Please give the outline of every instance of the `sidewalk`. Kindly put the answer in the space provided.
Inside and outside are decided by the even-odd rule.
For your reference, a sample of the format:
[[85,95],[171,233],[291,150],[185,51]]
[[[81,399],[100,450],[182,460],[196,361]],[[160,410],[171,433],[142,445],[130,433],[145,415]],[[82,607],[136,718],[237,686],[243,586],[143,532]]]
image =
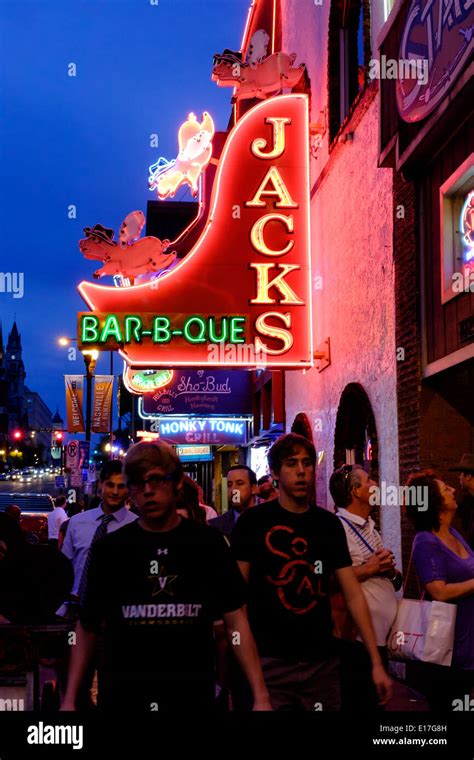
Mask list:
[[387,711],[397,711],[424,712],[428,711],[428,705],[426,699],[418,692],[399,681],[394,678],[393,677],[394,691],[393,697],[387,707]]

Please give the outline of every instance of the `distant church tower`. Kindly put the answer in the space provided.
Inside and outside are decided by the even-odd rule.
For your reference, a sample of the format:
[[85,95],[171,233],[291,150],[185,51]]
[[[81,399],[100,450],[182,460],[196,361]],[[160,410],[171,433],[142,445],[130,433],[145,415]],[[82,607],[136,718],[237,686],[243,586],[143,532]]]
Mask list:
[[[5,450],[5,444],[8,440],[8,385],[5,378],[5,368],[4,364],[5,352],[3,342],[3,335],[2,326],[0,322],[0,450]],[[5,459],[4,455],[0,455],[0,461]]]
[[15,321],[8,338],[6,349],[4,352],[3,363],[5,376],[8,386],[8,409],[9,425],[10,429],[18,426],[21,427],[27,424],[26,414],[25,391],[24,385],[26,374],[22,356],[21,338]]

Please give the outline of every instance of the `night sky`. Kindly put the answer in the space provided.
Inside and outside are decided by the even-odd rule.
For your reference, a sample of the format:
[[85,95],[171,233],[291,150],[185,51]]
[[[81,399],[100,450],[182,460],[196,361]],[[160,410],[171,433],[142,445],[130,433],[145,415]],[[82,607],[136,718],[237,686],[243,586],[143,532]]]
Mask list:
[[[2,179],[0,205],[2,238],[0,272],[24,272],[24,298],[0,291],[0,313],[5,341],[15,315],[21,335],[28,387],[39,392],[54,413],[57,404],[64,417],[64,374],[85,371],[80,353],[76,362],[67,360],[67,350],[56,345],[59,335],[76,336],[76,311],[87,308],[75,289],[81,279],[90,279],[99,262],[84,260],[77,244],[85,227],[99,222],[117,231],[127,213],[138,208],[146,212],[147,201],[157,197],[148,190],[148,166],[162,155],[170,159],[177,156],[177,130],[191,110],[200,118],[203,110],[209,110],[218,129],[225,129],[229,118],[231,90],[217,87],[210,79],[213,54],[227,48],[239,49],[250,0],[159,0],[158,6],[144,0],[0,0],[1,63],[0,76],[2,106],[0,128]],[[97,362],[97,373],[109,371],[108,352]],[[159,148],[150,148],[150,134],[159,135]],[[68,219],[68,206],[77,207],[77,219]],[[75,63],[78,76],[68,77],[68,64]],[[112,285],[110,277],[100,282]]]

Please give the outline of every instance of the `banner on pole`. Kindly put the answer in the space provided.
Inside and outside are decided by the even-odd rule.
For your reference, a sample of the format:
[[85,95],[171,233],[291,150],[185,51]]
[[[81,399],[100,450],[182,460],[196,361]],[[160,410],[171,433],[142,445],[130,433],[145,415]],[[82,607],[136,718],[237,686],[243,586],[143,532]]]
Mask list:
[[81,433],[85,432],[84,420],[82,407],[83,401],[84,377],[81,375],[65,375],[66,404],[67,420],[67,431],[71,433]]
[[92,417],[92,431],[98,433],[108,432],[110,428],[111,405],[112,401],[114,375],[96,375],[94,387],[94,401]]

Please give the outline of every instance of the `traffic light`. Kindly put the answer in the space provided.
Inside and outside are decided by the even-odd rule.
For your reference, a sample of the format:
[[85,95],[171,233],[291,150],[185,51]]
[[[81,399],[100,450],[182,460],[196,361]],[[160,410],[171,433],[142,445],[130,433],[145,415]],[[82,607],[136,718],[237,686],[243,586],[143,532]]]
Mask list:
[[63,433],[59,431],[57,432],[55,432],[54,437],[57,444],[61,445],[63,440]]
[[14,440],[19,441],[23,438],[23,431],[16,429],[15,431],[14,429],[13,436]]

